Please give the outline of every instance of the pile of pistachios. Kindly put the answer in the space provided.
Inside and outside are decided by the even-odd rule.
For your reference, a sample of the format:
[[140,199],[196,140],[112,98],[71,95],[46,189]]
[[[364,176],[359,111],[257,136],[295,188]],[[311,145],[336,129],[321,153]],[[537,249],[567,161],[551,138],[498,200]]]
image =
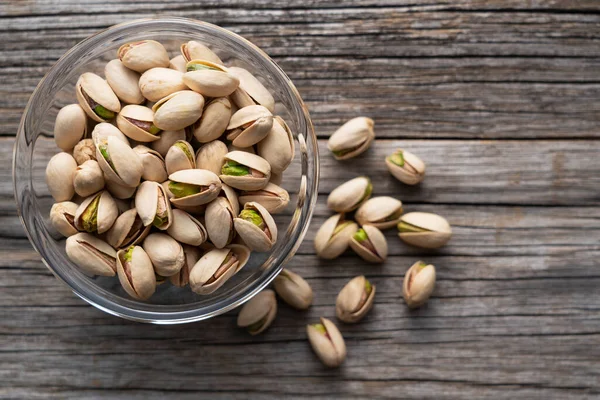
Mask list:
[[106,64],[103,77],[91,72],[82,73],[76,84],[75,95],[78,103],[65,106],[57,114],[54,130],[55,143],[62,151],[51,158],[46,169],[47,186],[56,203],[51,207],[50,220],[53,227],[66,238],[66,254],[87,275],[117,276],[125,292],[137,300],[147,300],[155,293],[156,285],[168,280],[175,286],[189,286],[197,295],[211,294],[243,268],[253,251],[267,252],[277,243],[277,227],[272,215],[285,209],[289,201],[289,193],[280,186],[283,174],[294,158],[294,138],[286,122],[274,114],[275,99],[254,75],[240,67],[226,67],[218,55],[202,43],[190,41],[181,45],[180,54],[170,60],[166,48],[157,41],[143,40],[120,46],[115,59]]

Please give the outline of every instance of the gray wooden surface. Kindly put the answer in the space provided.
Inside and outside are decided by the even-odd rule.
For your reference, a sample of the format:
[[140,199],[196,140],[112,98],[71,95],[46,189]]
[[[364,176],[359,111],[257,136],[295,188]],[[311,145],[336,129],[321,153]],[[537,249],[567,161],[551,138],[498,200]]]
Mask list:
[[[600,265],[600,200],[600,4],[595,0],[386,0],[163,1],[74,0],[52,1],[0,1],[0,374],[0,398],[152,399],[245,398],[275,399],[304,397],[448,399],[452,398],[537,399],[591,399],[600,397]],[[322,158],[321,197],[309,233],[290,267],[308,279],[317,294],[311,310],[300,314],[283,305],[273,326],[261,337],[251,337],[235,328],[236,311],[206,322],[182,326],[149,326],[117,319],[88,306],[62,285],[45,269],[23,233],[13,203],[10,165],[15,132],[25,103],[40,78],[67,49],[90,34],[115,23],[157,15],[175,15],[201,19],[227,27],[255,42],[274,58],[293,79],[308,104],[321,142]],[[377,194],[397,195],[411,209],[432,210],[448,217],[456,232],[449,246],[433,253],[406,247],[389,231],[390,257],[384,266],[368,266],[349,253],[334,262],[322,262],[313,255],[312,237],[329,213],[323,205],[327,194],[341,182],[362,172],[367,163]],[[363,272],[378,285],[376,307],[361,324],[341,327],[349,348],[347,362],[338,370],[325,370],[309,349],[303,326],[321,315],[333,317],[336,294],[348,279]],[[325,152],[326,137],[344,120],[362,113],[375,119],[379,139],[363,157],[342,167]],[[409,312],[399,296],[405,269],[421,257],[438,266],[438,283],[431,302],[420,310]],[[407,188],[389,177],[380,160],[398,145],[420,154],[428,164],[428,177],[419,188]]]

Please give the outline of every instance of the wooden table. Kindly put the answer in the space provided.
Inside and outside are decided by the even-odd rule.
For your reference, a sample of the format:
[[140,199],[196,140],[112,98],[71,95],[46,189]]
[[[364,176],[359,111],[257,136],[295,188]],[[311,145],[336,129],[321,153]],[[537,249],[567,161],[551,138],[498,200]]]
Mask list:
[[[453,0],[431,1],[371,0],[171,1],[143,0],[134,5],[119,0],[64,1],[0,1],[0,271],[0,398],[63,398],[89,399],[238,398],[278,399],[311,396],[323,398],[401,398],[588,399],[600,397],[600,275],[598,261],[600,254],[600,148],[600,4],[594,0]],[[317,294],[310,312],[299,313],[282,304],[274,325],[262,336],[251,337],[235,327],[236,311],[203,323],[180,326],[149,326],[109,316],[81,301],[47,271],[30,245],[17,218],[12,194],[11,167],[13,139],[25,102],[42,76],[67,49],[97,30],[126,20],[157,15],[186,16],[218,24],[249,38],[273,57],[294,80],[310,109],[320,139],[322,160],[321,195],[309,234],[290,266],[308,280]],[[317,260],[311,242],[318,227],[329,214],[324,205],[327,194],[338,184],[366,170],[375,183],[375,194],[399,196],[408,210],[433,211],[447,217],[456,232],[449,246],[433,253],[407,247],[389,230],[390,257],[384,266],[368,266],[350,252],[332,263]],[[324,369],[311,351],[305,336],[305,324],[323,315],[333,317],[336,294],[348,279],[363,272],[378,286],[376,304],[366,321],[342,328],[349,349],[346,363],[338,370]],[[378,140],[364,156],[341,166],[326,152],[326,139],[344,120],[363,114],[375,118]],[[414,261],[422,257],[438,267],[438,284],[429,305],[409,312],[400,296],[403,273]],[[411,189],[390,178],[382,158],[398,146],[414,151],[428,163],[428,175],[422,185]]]

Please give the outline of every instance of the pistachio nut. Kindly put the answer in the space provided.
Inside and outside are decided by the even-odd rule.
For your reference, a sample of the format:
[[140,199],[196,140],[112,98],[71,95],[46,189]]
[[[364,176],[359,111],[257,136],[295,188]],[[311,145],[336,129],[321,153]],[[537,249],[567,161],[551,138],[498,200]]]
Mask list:
[[138,145],[133,149],[138,155],[142,161],[143,169],[142,178],[145,180],[160,182],[167,180],[168,176],[164,159],[158,152],[142,145]]
[[373,306],[376,289],[375,285],[373,285],[363,276],[357,276],[347,283],[338,295],[336,302],[336,315],[339,320],[346,323],[355,323],[363,319]]
[[273,183],[270,182],[262,189],[251,191],[241,191],[239,195],[239,202],[243,205],[249,202],[255,202],[261,204],[270,214],[276,214],[284,210],[288,204],[290,199],[289,194],[286,190]]
[[179,272],[185,262],[185,257],[182,246],[174,239],[168,235],[163,233],[152,233],[146,237],[143,243],[143,247],[150,258],[154,267],[155,272],[159,275],[165,277],[169,277]]
[[206,204],[215,199],[221,190],[221,183],[218,177],[213,173],[207,170],[193,169],[186,169],[174,173],[169,176],[170,181],[168,185],[169,191],[174,195],[170,200],[173,205],[178,206],[197,206]]
[[271,130],[266,137],[257,144],[258,155],[264,158],[271,166],[272,173],[281,173],[286,170],[293,160],[295,153],[294,139],[290,129],[283,119],[279,116],[275,116]]
[[205,216],[205,223],[207,232],[210,239],[216,248],[222,248],[231,242],[235,234],[234,223],[234,219],[239,212],[239,205],[235,191],[225,184],[222,187],[221,195],[207,205]]
[[114,59],[107,63],[104,71],[107,82],[120,100],[127,104],[139,104],[144,103],[145,99],[138,85],[140,74],[128,68],[118,59]]
[[138,246],[130,246],[117,252],[117,272],[119,280],[124,290],[133,298],[139,300],[146,300],[154,294],[156,286],[156,280],[153,266],[149,257],[142,247]]
[[188,88],[183,81],[183,73],[173,69],[160,67],[162,68],[153,68],[148,70],[142,74],[139,80],[139,88],[145,98],[152,102],[156,102],[165,97],[173,93],[180,91],[187,90]]
[[274,288],[278,295],[289,305],[299,310],[305,310],[309,308],[313,301],[313,292],[311,286],[299,275],[287,269],[283,269],[274,280]]
[[255,152],[254,146],[248,147],[237,147],[230,143],[228,146],[228,148],[229,152],[238,151],[244,152],[257,155],[256,154],[256,150]]
[[196,59],[188,62],[186,66],[187,71],[183,76],[183,82],[192,90],[206,97],[221,97],[230,95],[239,85],[239,79],[229,73],[226,67],[209,61]]
[[420,212],[412,212],[404,215],[400,220],[397,226],[399,233],[399,237],[406,243],[419,247],[432,249],[442,247],[450,240],[452,233],[450,225],[446,219],[436,214]]
[[354,234],[349,243],[351,248],[362,258],[366,261],[376,263],[381,263],[386,260],[388,252],[388,248],[386,239],[383,233],[375,227],[370,225],[365,225]]
[[114,137],[119,140],[125,144],[129,145],[129,141],[125,135],[115,126],[109,123],[104,123],[104,122],[96,125],[92,131],[92,134],[91,134],[94,145],[98,143],[103,140],[107,140],[110,136]]
[[245,304],[238,315],[237,322],[238,327],[246,329],[251,335],[255,335],[259,334],[268,328],[274,320],[277,313],[277,303],[274,291],[269,289],[267,289],[260,292]]
[[77,164],[74,158],[69,154],[65,152],[60,152],[52,157],[48,163],[45,172],[46,182],[50,193],[56,202],[61,202],[70,200],[75,193],[73,182],[73,178],[77,168]]
[[73,179],[74,190],[79,196],[86,197],[91,195],[103,189],[105,183],[103,173],[97,161],[89,160],[78,166],[75,172]]
[[169,63],[169,58],[166,50],[163,45],[156,41],[152,40],[143,40],[141,41],[133,42],[122,45],[118,50],[118,57],[127,68],[142,73],[152,68],[159,67],[168,67]]
[[144,226],[148,226],[152,225],[161,230],[167,230],[171,225],[173,218],[171,206],[167,195],[162,185],[152,181],[144,181],[138,188],[135,198],[135,206],[138,214],[141,219]]
[[75,213],[74,223],[78,230],[90,233],[96,233],[101,234],[108,231],[115,221],[118,215],[118,209],[114,200],[108,191],[102,191],[87,198],[80,204]]
[[179,130],[168,130],[162,131],[157,140],[150,143],[150,147],[157,152],[163,157],[165,157],[168,151],[173,144],[179,140],[186,140],[186,134],[184,128]]
[[277,241],[277,227],[271,215],[263,206],[258,203],[252,202],[248,202],[238,216],[234,220],[234,226],[237,233],[247,246],[252,250],[260,252],[265,252],[270,250]]
[[239,147],[250,147],[264,139],[269,133],[273,126],[273,117],[270,111],[264,107],[259,105],[253,105],[241,109],[231,116],[227,129],[229,132],[226,138],[231,141],[234,146]]
[[201,253],[198,247],[186,245],[182,245],[184,251],[185,257],[185,261],[182,267],[179,272],[169,277],[169,281],[174,285],[178,287],[183,287],[189,284],[189,277],[191,270],[196,263],[200,259]]
[[173,217],[171,225],[167,230],[168,234],[179,242],[195,246],[197,246],[207,240],[207,232],[203,225],[195,218],[186,212],[175,208],[172,212]]
[[68,237],[78,233],[78,229],[75,226],[74,221],[75,215],[78,205],[75,203],[68,201],[63,201],[65,202],[54,203],[50,211],[50,222],[54,229],[64,236]]
[[354,211],[370,198],[373,187],[370,179],[366,176],[359,176],[340,185],[333,190],[328,197],[327,202],[327,206],[334,211],[339,212],[347,212]]
[[352,237],[356,232],[358,228],[357,224],[352,221],[344,220],[344,214],[336,214],[327,219],[319,229],[315,237],[314,242],[316,253],[319,257],[326,259],[334,259],[343,253],[347,248]]
[[[272,95],[265,87],[255,76],[245,69],[240,67],[230,67],[229,72],[239,79],[239,89],[243,90],[255,103],[266,107],[269,111],[274,112],[275,105],[275,101]],[[245,107],[240,105],[240,108]]]
[[364,117],[358,117],[350,120],[343,125],[330,136],[328,143],[328,148],[333,154],[335,159],[342,160],[352,158],[362,153],[368,149],[375,137],[375,134],[373,129],[374,123],[372,119]]
[[76,84],[76,96],[80,106],[90,118],[97,122],[101,122],[113,119],[120,110],[121,106],[120,101],[107,82],[96,74],[86,72],[80,76]]
[[265,187],[269,181],[271,172],[269,163],[263,158],[253,154],[241,151],[231,151],[224,156],[224,162],[221,169],[221,173],[220,177],[223,182],[234,188],[241,190],[259,190]]
[[124,186],[135,187],[139,185],[143,171],[143,168],[141,160],[137,153],[127,144],[113,136],[109,136],[106,138],[100,138],[96,143],[96,157],[101,168],[107,179]]
[[55,120],[54,131],[54,138],[56,145],[64,151],[68,152],[74,148],[80,140],[84,137],[87,132],[87,119],[86,114],[79,104],[70,104],[60,109]]
[[192,60],[206,60],[218,64],[223,64],[222,60],[209,48],[203,44],[197,41],[192,41],[182,44],[180,48],[182,56],[185,58],[186,63]]
[[67,238],[66,245],[66,253],[70,260],[74,263],[85,273],[89,275],[114,276],[116,273],[116,253],[114,249],[102,240],[88,233],[78,233]]
[[183,129],[195,123],[202,115],[204,104],[204,97],[196,92],[189,90],[183,90],[169,95],[156,102],[152,108],[154,112],[154,125],[163,130],[178,130]]
[[257,104],[248,94],[248,93],[239,87],[229,96],[233,106],[239,110],[239,109]]
[[402,205],[401,201],[388,196],[381,196],[369,199],[360,206],[356,212],[355,217],[358,223],[362,225],[372,225],[379,229],[387,229],[396,225],[399,221],[403,211]]
[[321,316],[320,323],[316,324],[307,325],[307,336],[314,352],[325,366],[330,367],[337,367],[342,364],[346,356],[346,348],[344,340],[340,332],[333,322]]
[[109,180],[107,178],[104,174],[105,182],[105,187],[109,192],[115,199],[121,199],[119,200],[129,199],[133,196],[137,189],[136,187],[125,186]]
[[179,140],[173,144],[167,153],[165,160],[166,170],[169,175],[182,170],[195,169],[196,167],[194,152],[192,145],[186,141],[182,140]]
[[136,245],[142,241],[150,233],[151,225],[145,227],[135,208],[126,211],[119,215],[112,226],[107,233],[106,238],[107,242],[114,248],[127,248],[131,246]]
[[403,285],[403,296],[406,303],[410,308],[416,308],[426,303],[434,290],[436,278],[436,271],[433,265],[418,261],[409,268],[404,278]]
[[184,73],[186,72],[186,66],[187,62],[183,56],[184,55],[178,55],[170,60],[169,67],[171,69]]
[[271,173],[270,182],[276,185],[281,185],[282,183],[283,178],[282,174]]
[[223,158],[228,152],[227,146],[222,141],[214,140],[201,146],[196,153],[196,168],[208,170],[219,176],[223,163]]
[[204,254],[193,267],[190,273],[189,280],[190,286],[193,292],[203,295],[211,294],[220,287],[246,264],[250,255],[250,251],[246,246],[233,244],[221,249],[217,249],[211,250]]
[[423,161],[414,154],[398,148],[391,156],[386,157],[385,162],[389,171],[395,178],[404,183],[409,185],[413,185],[417,184],[423,180],[425,172],[425,165]]
[[206,143],[218,139],[226,130],[231,118],[231,103],[227,97],[220,97],[214,99],[208,103],[204,109],[201,119],[199,120],[194,128],[193,135],[200,143]]
[[153,123],[154,113],[150,108],[139,105],[128,105],[123,107],[116,120],[117,126],[126,136],[133,140],[140,142],[150,142],[158,140],[161,131]]
[[94,143],[92,139],[83,139],[76,144],[73,150],[73,157],[76,161],[78,165],[80,165],[89,160],[96,160],[96,152]]

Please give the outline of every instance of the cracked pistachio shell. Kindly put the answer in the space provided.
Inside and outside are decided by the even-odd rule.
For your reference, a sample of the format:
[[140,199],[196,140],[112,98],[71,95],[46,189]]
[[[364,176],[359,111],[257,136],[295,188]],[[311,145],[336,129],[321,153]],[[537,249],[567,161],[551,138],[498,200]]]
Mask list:
[[178,55],[170,60],[169,67],[171,69],[184,73],[186,72],[186,66],[187,62],[183,56],[184,55]]
[[94,142],[92,139],[83,139],[76,144],[73,150],[73,157],[76,161],[78,165],[80,165],[89,160],[96,160],[96,155],[95,157],[96,152]]
[[369,199],[360,206],[356,212],[355,217],[358,223],[362,225],[372,225],[379,229],[387,229],[396,225],[399,221],[403,210],[402,206],[402,202],[394,198],[387,196],[382,196]]
[[[187,71],[183,76],[183,81],[190,89],[207,97],[221,97],[230,95],[239,85],[239,79],[229,73],[226,67],[209,61],[201,60],[191,60],[186,67]],[[198,70],[191,69],[195,65],[200,65],[206,67]]]
[[284,210],[288,204],[290,199],[289,194],[286,190],[273,183],[269,182],[263,189],[252,191],[242,191],[239,195],[239,202],[243,205],[249,202],[255,202],[261,204],[270,214],[276,214]]
[[[129,141],[125,135],[115,126],[109,123],[103,123],[96,124],[91,134],[94,145],[98,143],[103,139],[107,139],[112,136],[119,140],[125,144],[129,145]],[[95,154],[95,148],[94,151]]]
[[259,156],[263,157],[271,166],[272,173],[281,173],[288,168],[294,158],[295,150],[294,138],[288,126],[280,116],[275,116],[273,123],[272,128],[266,137],[258,143],[257,147]]
[[85,197],[89,196],[103,189],[105,184],[103,173],[97,161],[89,160],[78,166],[73,177],[73,183],[75,192],[80,196]]
[[186,141],[180,140],[172,145],[167,153],[165,160],[166,169],[169,175],[181,170],[196,169],[194,150],[191,144]]
[[278,295],[280,297],[289,305],[299,310],[305,310],[309,308],[313,301],[313,292],[311,286],[299,275],[287,269],[283,269],[274,280],[274,288]]
[[76,96],[79,104],[86,114],[95,121],[100,122],[106,121],[114,118],[121,108],[119,99],[106,81],[97,75],[92,73],[86,72],[80,76],[76,84]]
[[141,41],[128,43],[121,46],[118,50],[118,57],[127,68],[142,73],[152,68],[159,67],[168,67],[170,61],[166,50],[162,44],[153,40],[143,40]]
[[89,275],[114,276],[116,273],[116,253],[114,249],[102,240],[88,233],[78,233],[69,237],[66,242],[66,253],[70,260],[74,263],[85,273]]
[[[100,234],[108,231],[115,221],[118,215],[118,209],[114,200],[108,191],[102,191],[87,198],[81,203],[76,211],[74,222],[78,230],[82,231],[86,231],[90,233],[96,232]],[[92,223],[95,219],[96,223]]]
[[174,239],[168,235],[163,233],[152,233],[145,238],[142,246],[150,258],[154,267],[155,272],[159,275],[165,277],[171,276],[179,272],[185,261],[185,256],[182,246]]
[[[277,227],[274,220],[271,215],[263,206],[258,203],[252,202],[245,203],[244,210],[234,220],[234,227],[239,236],[250,249],[259,252],[265,252],[270,250],[277,241]],[[243,218],[243,213],[248,210],[253,211],[260,216],[260,226],[254,224],[258,221],[249,221]]]
[[237,322],[238,327],[246,329],[251,335],[255,335],[259,334],[268,328],[274,320],[277,313],[277,303],[274,291],[269,289],[265,289],[255,296],[244,305],[238,315]]
[[156,102],[152,108],[154,112],[154,125],[163,130],[178,130],[183,129],[195,123],[202,115],[204,104],[204,96],[190,90],[183,90],[169,95]]
[[365,225],[360,229],[359,229],[351,239],[349,243],[351,248],[362,258],[366,261],[374,263],[381,263],[386,260],[388,253],[387,241],[383,233],[375,227],[370,225]]
[[184,251],[185,257],[185,261],[182,267],[179,272],[169,277],[169,281],[174,285],[178,287],[183,287],[188,285],[190,272],[192,268],[201,257],[201,252],[198,247],[186,245],[182,245]]
[[249,96],[255,103],[263,106],[273,113],[275,106],[275,101],[272,95],[265,87],[255,76],[245,69],[240,67],[230,67],[228,71],[240,80],[239,89],[243,90],[247,96]]
[[427,248],[438,248],[443,246],[450,240],[452,233],[450,225],[446,219],[436,214],[421,212],[413,212],[403,215],[398,224],[399,236],[404,242],[418,247]]
[[214,99],[206,105],[201,118],[194,128],[193,135],[200,143],[206,143],[218,139],[225,131],[229,123],[232,114],[230,100],[226,97],[221,97]]
[[151,148],[159,153],[163,157],[165,157],[168,151],[173,144],[179,140],[186,140],[186,134],[184,128],[179,130],[168,130],[162,131],[159,136],[158,140],[154,141],[149,144]]
[[87,133],[87,119],[86,114],[79,104],[70,104],[60,109],[55,120],[54,131],[54,138],[56,145],[64,151],[69,151],[74,148],[77,144]]
[[368,149],[375,137],[375,134],[373,129],[374,123],[372,119],[364,117],[358,117],[348,121],[332,134],[328,142],[329,149],[337,160],[343,160],[355,157]]
[[314,352],[325,366],[330,367],[337,367],[342,364],[346,356],[346,348],[344,340],[340,332],[333,322],[321,316],[319,324],[307,325],[307,336]]
[[133,208],[122,213],[115,221],[113,225],[107,233],[106,238],[107,242],[114,248],[128,248],[129,246],[136,245],[142,241],[149,233],[151,228],[151,224],[145,227],[135,208]]
[[372,193],[372,184],[369,178],[365,176],[359,176],[340,185],[333,190],[328,197],[327,202],[327,206],[334,211],[339,212],[349,212],[356,209],[369,199]]
[[170,185],[178,184],[185,184],[197,186],[197,193],[191,194],[186,196],[180,197],[175,196],[171,198],[171,203],[177,206],[197,206],[206,204],[215,199],[221,190],[221,183],[218,177],[213,173],[207,170],[195,169],[180,170],[170,175],[169,174]]
[[422,181],[425,173],[425,165],[423,161],[414,154],[404,150],[399,149],[385,159],[386,165],[391,174],[397,179],[405,184],[414,185]]
[[125,186],[109,180],[107,178],[104,174],[105,180],[105,187],[114,198],[122,200],[131,198],[133,196],[137,189],[136,187]]
[[[188,206],[180,204],[175,204],[171,203],[172,206],[189,213],[195,215],[203,214],[206,208],[206,204],[196,205],[192,206]],[[170,182],[169,179],[161,184],[170,201],[174,197],[173,193],[169,190],[169,186]]]
[[[137,153],[127,144],[113,136],[101,139],[96,143],[96,157],[101,168],[107,179],[124,186],[135,187],[139,185],[143,171],[142,163]],[[108,155],[110,162],[102,154],[103,150]]]
[[376,289],[375,285],[373,285],[363,276],[358,276],[349,281],[339,293],[336,302],[336,315],[339,320],[346,323],[355,323],[363,319],[373,306]]
[[358,228],[357,224],[352,221],[344,221],[344,214],[336,214],[327,219],[319,229],[314,240],[315,249],[318,256],[325,259],[334,259],[343,253],[347,248],[352,237],[356,232]]
[[221,195],[208,204],[205,215],[205,223],[207,232],[210,239],[216,248],[222,248],[231,242],[235,234],[234,225],[234,219],[239,212],[239,205],[235,191],[223,183]]
[[135,202],[135,207],[140,218],[144,226],[154,225],[161,230],[167,230],[170,226],[173,220],[172,209],[166,192],[162,185],[152,181],[144,181],[139,187],[136,193]]
[[160,182],[167,180],[168,176],[165,165],[165,161],[159,153],[143,145],[138,145],[133,149],[138,155],[142,161],[143,169],[142,178],[145,180]]
[[426,303],[434,290],[436,278],[436,271],[433,265],[418,261],[408,270],[404,278],[403,285],[403,296],[406,303],[410,308],[416,308]]
[[[153,124],[154,113],[150,108],[139,105],[126,105],[117,116],[116,122],[119,130],[131,139],[140,142],[150,142],[158,140],[160,132],[158,130]],[[151,133],[153,130],[156,134]]]
[[139,104],[144,103],[145,99],[138,85],[140,74],[124,66],[120,60],[114,59],[107,63],[104,70],[107,82],[120,100],[127,104]]
[[270,111],[264,107],[259,105],[254,105],[239,109],[236,113],[232,115],[227,128],[231,132],[227,135],[227,139],[232,141],[232,144],[237,147],[250,147],[264,139],[269,133],[273,126],[273,117]]
[[181,53],[184,58],[186,63],[193,60],[206,60],[218,64],[223,64],[222,60],[209,48],[205,45],[197,41],[188,41],[180,46]]
[[233,162],[238,164],[246,170],[247,174],[239,176],[224,174],[222,169],[220,177],[223,182],[234,188],[241,190],[258,190],[264,188],[269,181],[271,173],[270,165],[266,160],[259,156],[243,151],[231,151],[224,156],[224,167],[228,162]]
[[190,286],[193,292],[203,295],[210,294],[220,287],[237,272],[242,269],[248,260],[250,255],[250,250],[243,245],[231,244],[225,248],[211,250],[204,254],[193,267],[189,278]]
[[45,172],[46,182],[50,193],[56,202],[70,201],[75,193],[73,182],[73,178],[77,168],[77,164],[74,158],[69,154],[64,151],[53,156],[47,164]]
[[186,212],[178,209],[172,210],[173,219],[171,224],[167,231],[168,234],[179,242],[195,246],[202,244],[207,238],[207,233],[205,227],[195,218]]
[[50,222],[54,229],[67,238],[79,232],[78,231],[74,223],[75,214],[78,207],[78,204],[68,201],[63,201],[65,202],[54,203],[50,211]]
[[117,252],[117,272],[119,280],[124,290],[133,298],[139,300],[146,300],[154,294],[156,286],[156,279],[153,266],[149,257],[142,247],[135,246],[131,249],[124,249]]
[[173,69],[159,67],[161,68],[153,68],[148,70],[142,74],[139,80],[139,88],[145,98],[152,102],[156,102],[165,97],[173,93],[180,91],[187,90],[188,88],[183,81],[183,73]]
[[228,147],[221,141],[216,140],[209,142],[200,147],[196,153],[196,168],[208,170],[218,175],[220,174],[224,156],[228,153]]

